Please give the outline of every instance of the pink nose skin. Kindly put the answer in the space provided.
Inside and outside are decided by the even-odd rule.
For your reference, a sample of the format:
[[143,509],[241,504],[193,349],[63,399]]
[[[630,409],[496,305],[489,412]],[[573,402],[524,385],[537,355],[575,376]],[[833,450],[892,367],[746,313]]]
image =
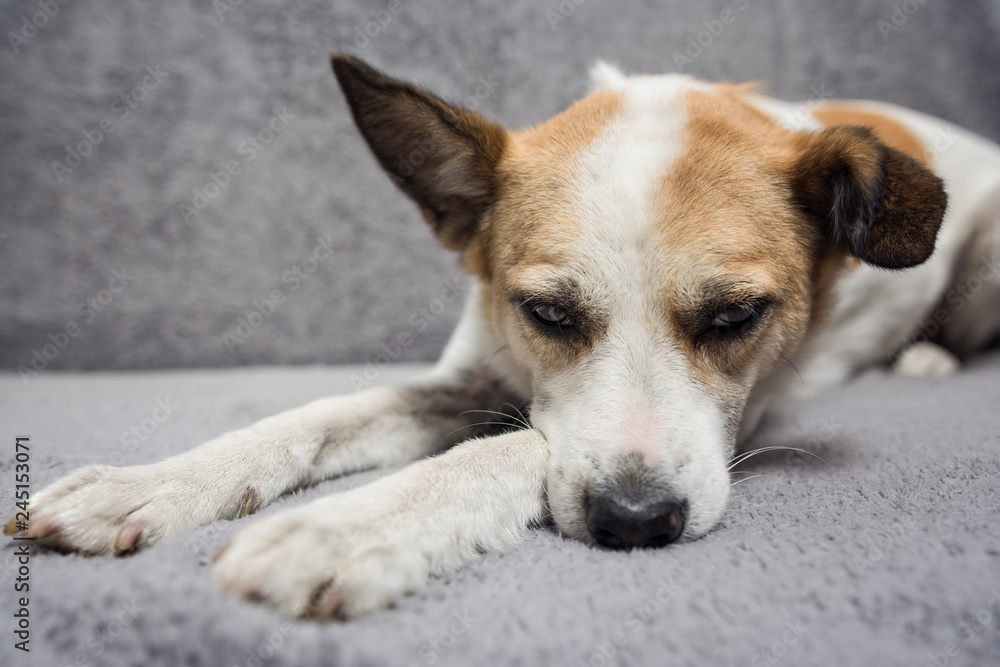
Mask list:
[[617,449],[623,454],[637,453],[641,455],[645,464],[650,467],[655,467],[659,462],[660,454],[656,444],[663,435],[664,427],[655,416],[648,401],[644,395],[638,392],[632,392],[626,400],[619,429],[617,429],[617,439],[621,444]]

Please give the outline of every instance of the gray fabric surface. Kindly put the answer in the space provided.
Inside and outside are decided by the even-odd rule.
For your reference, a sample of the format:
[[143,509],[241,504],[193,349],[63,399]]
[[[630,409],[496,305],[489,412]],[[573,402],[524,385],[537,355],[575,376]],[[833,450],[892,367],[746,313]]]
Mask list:
[[[761,476],[736,486],[731,510],[720,528],[698,542],[629,554],[598,550],[538,529],[521,548],[484,556],[389,611],[344,625],[289,622],[265,609],[228,600],[211,584],[209,559],[239,527],[255,520],[222,521],[127,558],[88,558],[40,553],[31,558],[32,653],[28,657],[12,650],[11,544],[5,542],[0,554],[0,664],[41,667],[76,664],[101,666],[368,665],[603,665],[601,651],[610,653],[620,631],[612,665],[923,665],[935,659],[966,666],[1000,664],[1000,459],[1000,352],[975,359],[960,375],[937,380],[902,378],[874,370],[823,396],[770,413],[750,447],[789,446],[812,450],[826,462],[784,451],[752,458],[740,470]],[[12,374],[0,375],[1,507],[10,508],[14,434],[31,436],[33,481],[35,491],[77,466],[122,457],[125,463],[151,462],[273,412],[328,393],[349,391],[352,369],[312,367],[116,374],[46,374],[26,389]],[[149,418],[159,399],[179,406],[134,452],[120,443],[120,435]],[[371,480],[383,472],[371,472],[327,482],[280,500],[262,514]],[[411,375],[417,369],[398,364],[384,374],[386,383]],[[281,646],[273,652],[257,650],[270,641]]]
[[[48,364],[48,369],[106,369],[363,362],[379,354],[379,345],[406,331],[415,336],[401,358],[426,361],[436,357],[459,313],[450,307],[432,318],[421,316],[456,272],[454,258],[437,247],[412,205],[388,185],[354,129],[327,64],[330,52],[352,46],[359,30],[379,31],[361,49],[362,58],[516,127],[542,121],[584,93],[589,65],[600,56],[633,71],[676,72],[675,56],[699,38],[707,45],[684,70],[714,80],[768,80],[775,96],[793,100],[828,95],[886,100],[918,108],[1000,141],[1000,2],[969,0],[959,2],[734,0],[649,2],[460,2],[405,0],[384,27],[372,27],[390,2],[243,2],[219,15],[219,2],[124,2],[72,0],[22,44],[9,39],[40,11],[37,2],[0,2],[0,235],[0,368],[12,369],[31,360],[67,323],[76,322],[81,330]],[[98,129],[103,118],[117,119],[114,129],[60,183],[51,164]],[[287,297],[244,343],[228,349],[223,338],[277,288]],[[178,206],[192,201],[231,160],[241,169],[191,224],[185,224]],[[328,238],[335,249],[296,290],[283,276],[312,253],[318,238]],[[296,116],[254,159],[242,142],[267,127],[276,106]],[[118,269],[135,276],[98,314],[78,313],[78,304],[99,296]],[[158,66],[166,76],[128,109],[120,102]],[[891,21],[898,5],[900,28],[884,34],[878,21]],[[735,18],[720,31],[719,17],[728,8]]]

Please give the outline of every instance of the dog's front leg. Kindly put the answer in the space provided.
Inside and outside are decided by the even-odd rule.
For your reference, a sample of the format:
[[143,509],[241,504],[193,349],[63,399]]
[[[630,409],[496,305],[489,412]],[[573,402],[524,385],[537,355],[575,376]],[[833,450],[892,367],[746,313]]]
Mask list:
[[271,604],[294,616],[349,618],[388,606],[402,596],[424,588],[432,577],[453,570],[482,553],[508,548],[522,537],[527,526],[543,517],[548,446],[537,431],[526,429],[497,436],[468,441],[441,455],[418,463],[368,485],[276,513],[241,531],[217,557],[215,576],[222,587],[234,595]]
[[[481,408],[499,409],[504,401],[515,401],[514,396],[482,368],[457,372],[440,372],[407,386],[373,389],[352,395],[331,397],[271,417],[247,428],[224,435],[197,448],[158,463],[121,468],[103,465],[86,466],[52,484],[33,499],[26,534],[44,545],[99,554],[145,547],[163,538],[218,519],[243,516],[296,487],[354,471],[401,463],[430,454],[471,435],[468,425],[485,420]],[[3,530],[9,535],[25,527],[14,519]]]

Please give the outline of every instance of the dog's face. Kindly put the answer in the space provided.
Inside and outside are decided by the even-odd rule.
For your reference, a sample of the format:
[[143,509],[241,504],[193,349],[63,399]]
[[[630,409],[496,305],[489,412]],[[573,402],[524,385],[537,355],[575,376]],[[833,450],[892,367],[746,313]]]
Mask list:
[[[810,134],[782,129],[751,103],[744,88],[705,84],[680,76],[631,78],[606,72],[612,88],[596,92],[546,124],[513,134],[477,115],[453,108],[418,89],[386,78],[355,60],[335,57],[334,67],[358,124],[381,163],[418,204],[444,244],[462,252],[464,264],[481,278],[484,315],[499,343],[532,383],[531,422],[551,446],[547,493],[554,519],[563,533],[612,547],[656,546],[702,535],[719,523],[731,486],[727,469],[744,406],[753,387],[788,357],[820,322],[833,280],[851,255],[890,269],[918,264],[932,253],[945,202],[939,181],[916,162],[884,146],[859,128],[838,128]],[[401,157],[419,151],[421,167],[409,174],[393,173]]]

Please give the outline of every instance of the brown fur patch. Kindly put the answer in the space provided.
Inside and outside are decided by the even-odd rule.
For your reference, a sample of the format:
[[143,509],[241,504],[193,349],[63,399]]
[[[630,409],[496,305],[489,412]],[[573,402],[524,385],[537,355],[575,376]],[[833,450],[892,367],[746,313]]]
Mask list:
[[[660,244],[669,279],[664,284],[664,302],[670,304],[670,319],[677,339],[686,345],[697,375],[707,384],[720,389],[721,374],[737,379],[746,373],[767,373],[781,354],[790,354],[793,341],[799,341],[821,309],[813,308],[829,290],[834,274],[814,271],[825,243],[817,228],[803,223],[802,215],[792,201],[787,186],[787,170],[794,160],[795,133],[781,128],[728,87],[707,91],[689,91],[685,97],[689,119],[686,134],[686,148],[664,179],[661,204],[662,216]],[[728,277],[734,284],[733,303],[759,296],[774,300],[767,317],[767,336],[754,336],[703,346],[683,322],[705,298],[698,286],[712,285]]]
[[550,267],[561,267],[577,259],[573,245],[575,216],[571,199],[576,184],[574,178],[578,158],[621,113],[622,95],[614,91],[599,91],[576,103],[560,115],[536,127],[512,134],[504,158],[501,162],[499,179],[501,195],[487,217],[483,230],[463,257],[465,267],[479,275],[483,282],[483,309],[499,341],[509,342],[514,328],[522,328],[521,338],[531,340],[535,352],[553,364],[566,363],[566,348],[539,335],[511,307],[510,300],[519,290],[544,283]]
[[914,133],[897,120],[881,114],[842,103],[824,105],[813,112],[818,121],[828,127],[840,125],[850,125],[870,128],[881,142],[904,153],[917,160],[926,166],[930,165],[930,156],[927,149]]
[[[524,263],[526,253],[555,249],[566,226],[560,223],[568,214],[568,194],[573,184],[573,168],[578,157],[621,112],[622,94],[612,91],[599,91],[577,102],[564,112],[540,125],[518,132],[510,133],[504,156],[499,165],[497,180],[499,192],[496,203],[483,226],[484,233],[478,236],[463,257],[463,263],[467,270],[489,282],[496,268],[503,274],[515,263]],[[530,260],[538,265],[554,258],[536,255]]]
[[922,263],[932,254],[947,201],[941,179],[913,158],[878,141],[870,129],[857,126],[838,126],[803,136],[800,141],[801,153],[789,173],[796,202],[839,245],[870,264],[891,269],[908,268]]

